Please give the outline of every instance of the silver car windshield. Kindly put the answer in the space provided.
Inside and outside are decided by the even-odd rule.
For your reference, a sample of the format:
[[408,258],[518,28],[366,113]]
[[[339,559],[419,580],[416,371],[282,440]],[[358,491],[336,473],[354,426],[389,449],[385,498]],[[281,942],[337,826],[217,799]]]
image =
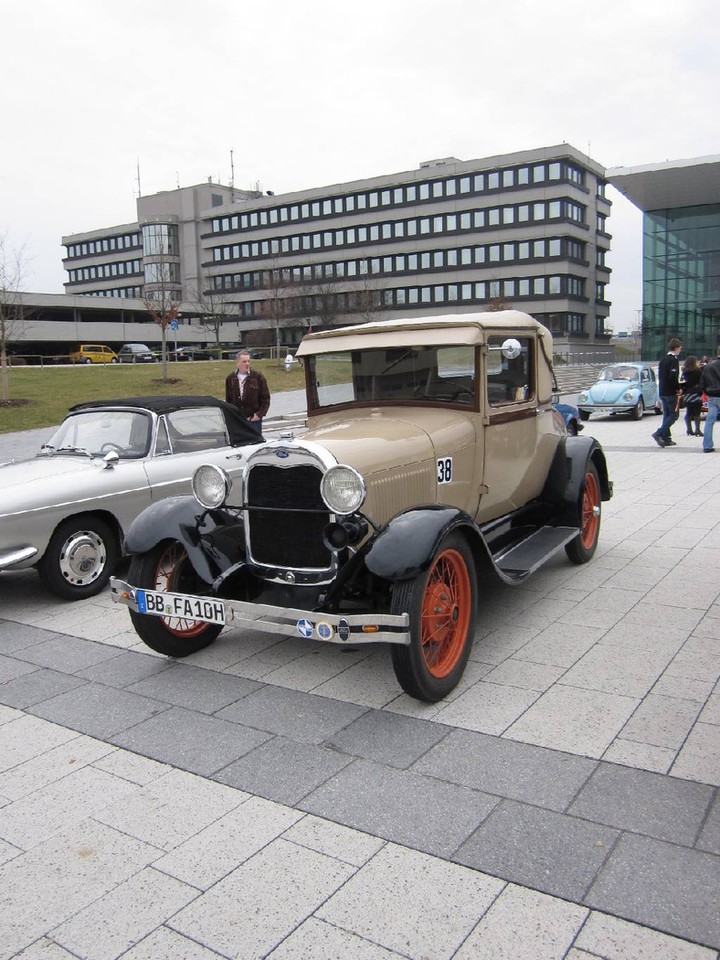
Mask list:
[[88,410],[72,414],[65,420],[43,448],[42,453],[47,455],[68,454],[102,456],[111,451],[115,451],[121,459],[136,459],[146,456],[149,450],[151,434],[151,419],[149,414],[140,411]]

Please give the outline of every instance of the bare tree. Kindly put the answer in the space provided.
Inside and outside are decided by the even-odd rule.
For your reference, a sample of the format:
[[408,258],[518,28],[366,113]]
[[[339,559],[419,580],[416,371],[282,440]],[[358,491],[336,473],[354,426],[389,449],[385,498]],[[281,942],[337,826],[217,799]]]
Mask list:
[[275,343],[278,359],[281,352],[281,332],[284,327],[297,325],[302,322],[299,303],[303,299],[298,294],[296,285],[291,282],[287,271],[277,265],[277,259],[273,259],[269,269],[263,272],[263,281],[262,286],[266,295],[261,304],[260,310],[263,317],[275,331]]
[[26,258],[24,245],[19,248],[10,248],[5,236],[0,236],[0,376],[2,403],[8,404],[10,397],[8,353],[9,342],[20,337],[23,317],[23,310],[21,288],[25,278]]
[[365,323],[376,321],[381,319],[386,307],[384,289],[373,277],[367,268],[363,268],[355,289],[349,295],[349,301],[353,313],[357,314],[360,322]]
[[189,300],[198,311],[197,321],[199,325],[213,334],[219,353],[222,328],[230,320],[238,317],[238,306],[229,293],[214,287],[214,278],[202,274]]
[[144,304],[147,311],[156,323],[161,327],[162,380],[167,380],[167,330],[173,320],[177,318],[180,311],[182,297],[178,282],[173,275],[173,269],[174,264],[167,260],[158,257],[153,264],[151,288],[145,291]]

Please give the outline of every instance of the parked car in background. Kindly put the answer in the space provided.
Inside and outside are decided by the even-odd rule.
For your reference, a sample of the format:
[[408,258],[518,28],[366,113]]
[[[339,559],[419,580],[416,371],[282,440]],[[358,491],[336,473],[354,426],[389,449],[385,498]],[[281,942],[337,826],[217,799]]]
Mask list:
[[138,343],[130,343],[122,345],[118,353],[118,358],[120,363],[139,363],[156,362],[157,358],[155,354],[146,344]]
[[237,625],[240,644],[250,631],[353,646],[366,642],[388,644],[397,681],[406,693],[423,701],[437,701],[448,695],[461,679],[473,644],[478,611],[497,584],[522,585],[535,570],[563,549],[572,563],[588,563],[599,541],[602,502],[613,494],[604,453],[594,437],[570,437],[553,403],[552,336],[540,323],[518,310],[391,320],[309,334],[298,347],[306,375],[309,429],[301,437],[283,436],[249,452],[241,476],[231,480],[217,463],[200,466],[193,477],[193,495],[150,506],[132,524],[125,543],[132,558],[126,579],[111,579],[112,599],[127,605],[137,634],[154,651],[181,658],[210,645],[228,622]]
[[592,413],[614,414],[619,413],[626,413],[634,420],[639,420],[645,412],[662,413],[662,405],[659,397],[658,384],[654,367],[645,362],[619,362],[606,367],[600,372],[597,382],[589,388],[580,392],[577,403],[581,420],[587,421]]
[[133,519],[149,504],[190,492],[191,476],[200,464],[215,463],[231,476],[240,475],[248,450],[256,448],[260,439],[235,407],[209,396],[140,398],[87,402],[73,407],[59,428],[34,458],[0,465],[0,479],[3,495],[0,505],[0,571],[37,567],[42,582],[59,596],[70,600],[93,596],[105,586],[120,556],[125,533]]
[[196,346],[184,346],[168,352],[168,359],[176,361],[188,361],[216,359],[217,355],[212,353],[209,349]]
[[580,412],[576,406],[560,401],[559,397],[553,401],[553,405],[563,418],[567,432],[569,436],[577,436],[584,428],[583,424],[579,422],[580,420]]
[[118,363],[118,355],[106,345],[96,344],[82,344],[69,354],[69,360],[74,363],[97,364]]
[[250,359],[264,359],[270,356],[270,352],[269,348],[260,348],[252,347],[248,348],[241,344],[235,345],[227,344],[222,346],[221,351],[221,359],[235,360],[238,352],[245,351],[250,355]]

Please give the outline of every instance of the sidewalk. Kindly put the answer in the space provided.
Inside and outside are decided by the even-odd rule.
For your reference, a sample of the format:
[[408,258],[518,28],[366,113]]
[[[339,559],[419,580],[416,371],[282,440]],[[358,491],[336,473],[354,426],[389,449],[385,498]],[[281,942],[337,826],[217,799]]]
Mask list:
[[105,595],[70,605],[43,593],[33,572],[2,576],[0,606],[0,959],[143,958],[379,958],[690,960],[717,960],[720,940],[720,479],[715,458],[701,456],[698,440],[677,434],[678,447],[661,451],[650,438],[655,419],[591,419],[584,429],[604,443],[616,494],[604,508],[600,550],[589,565],[576,568],[560,557],[519,588],[501,587],[482,599],[475,647],[462,685],[440,705],[422,705],[399,693],[386,650],[335,648],[291,637],[279,640],[227,628],[212,646],[182,662],[158,657],[138,642],[125,611]]

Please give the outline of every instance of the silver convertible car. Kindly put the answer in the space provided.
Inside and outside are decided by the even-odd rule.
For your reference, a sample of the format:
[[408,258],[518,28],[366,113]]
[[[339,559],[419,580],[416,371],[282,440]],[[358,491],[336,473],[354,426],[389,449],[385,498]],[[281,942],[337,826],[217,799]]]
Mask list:
[[58,596],[72,601],[97,594],[106,584],[123,552],[124,533],[138,514],[154,501],[191,492],[191,477],[198,466],[212,461],[233,475],[242,472],[247,454],[263,442],[234,407],[211,396],[174,396],[87,402],[74,406],[62,424],[34,458],[0,465],[0,487],[3,493],[0,509],[0,571],[36,567],[43,583]]
[[645,412],[653,411],[659,415],[663,410],[659,396],[658,384],[654,368],[650,364],[642,362],[620,362],[609,365],[601,371],[595,384],[578,395],[577,404],[581,420],[587,421],[593,412],[607,414],[626,413],[634,420],[640,420]]

